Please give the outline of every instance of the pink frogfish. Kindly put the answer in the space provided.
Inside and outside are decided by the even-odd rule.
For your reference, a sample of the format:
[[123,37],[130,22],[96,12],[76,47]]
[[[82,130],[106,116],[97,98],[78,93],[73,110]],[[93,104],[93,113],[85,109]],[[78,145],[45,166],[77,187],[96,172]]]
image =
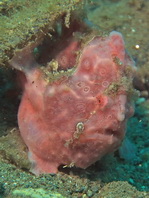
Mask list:
[[[128,118],[132,116],[134,111],[132,99],[133,88],[132,84],[135,65],[133,60],[126,52],[123,38],[120,33],[113,31],[107,36],[95,36],[82,44],[81,41],[73,38],[69,39],[65,46],[59,50],[45,65],[40,64],[36,61],[31,48],[27,47],[17,52],[10,62],[13,67],[21,71],[25,77],[22,81],[23,87],[23,93],[18,113],[18,122],[21,135],[28,148],[28,156],[32,165],[31,172],[37,175],[44,173],[58,173],[58,166],[69,167],[76,166],[84,169],[94,163],[108,153],[114,152],[121,144],[126,132],[126,125]],[[47,49],[46,53],[49,53]]]

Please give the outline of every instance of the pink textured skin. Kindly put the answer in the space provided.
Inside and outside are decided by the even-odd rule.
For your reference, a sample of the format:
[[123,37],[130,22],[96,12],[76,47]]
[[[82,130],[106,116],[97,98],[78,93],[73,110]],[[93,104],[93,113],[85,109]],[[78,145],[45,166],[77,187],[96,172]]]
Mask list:
[[[127,65],[133,65],[134,64],[130,57],[125,52],[123,39],[120,33],[115,32],[111,32],[107,38],[96,37],[87,44],[82,51],[77,67],[72,76],[61,78],[52,83],[47,83],[43,78],[41,70],[36,68],[26,71],[26,80],[24,88],[24,92],[19,109],[18,118],[19,126],[21,134],[29,150],[29,158],[33,165],[32,170],[31,171],[37,175],[41,173],[57,173],[59,165],[75,166],[77,167],[86,168],[98,160],[106,154],[114,151],[119,147],[125,134],[126,122],[129,117],[132,116],[132,108],[130,103],[127,98],[127,94],[124,90],[118,93],[113,97],[104,93],[107,87],[113,82],[120,80],[123,75],[125,77],[124,70]],[[57,57],[57,61],[61,62],[60,58],[61,54],[65,54],[66,59],[70,60],[70,53],[74,63],[75,57],[69,51],[69,45],[65,51],[60,53]],[[122,62],[121,66],[116,64],[113,60],[115,56]],[[74,41],[74,44],[70,45],[70,51],[78,46]],[[61,63],[62,67],[67,68],[68,61]]]

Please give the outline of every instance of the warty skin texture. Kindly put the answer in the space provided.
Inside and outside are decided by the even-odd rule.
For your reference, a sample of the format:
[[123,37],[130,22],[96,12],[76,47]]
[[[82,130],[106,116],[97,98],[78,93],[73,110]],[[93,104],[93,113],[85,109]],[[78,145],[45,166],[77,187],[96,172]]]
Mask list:
[[[25,73],[26,79],[24,82],[24,90],[18,114],[18,122],[21,135],[29,150],[29,159],[32,164],[31,172],[37,175],[44,173],[57,173],[59,165],[63,165],[69,167],[74,166],[82,168],[86,168],[98,160],[106,154],[114,151],[120,146],[126,131],[126,123],[128,119],[133,113],[133,109],[129,94],[127,85],[122,82],[122,78],[132,81],[132,75],[126,72],[128,66],[134,69],[134,62],[126,53],[123,39],[121,34],[117,32],[111,32],[108,37],[102,37],[96,36],[84,45],[79,58],[77,62],[77,66],[69,76],[64,75],[52,82],[47,82],[44,77],[43,72],[37,63],[33,61],[32,55],[28,56],[27,65],[23,60],[24,66],[19,64],[21,59],[17,58],[17,54],[10,63],[16,68],[21,70]],[[69,68],[73,65],[72,63],[76,64],[75,60],[76,56],[68,51],[70,45],[70,51],[78,50],[79,44],[71,42],[66,48],[56,56],[56,60],[60,67],[67,69],[69,66],[70,56],[73,58]]]

